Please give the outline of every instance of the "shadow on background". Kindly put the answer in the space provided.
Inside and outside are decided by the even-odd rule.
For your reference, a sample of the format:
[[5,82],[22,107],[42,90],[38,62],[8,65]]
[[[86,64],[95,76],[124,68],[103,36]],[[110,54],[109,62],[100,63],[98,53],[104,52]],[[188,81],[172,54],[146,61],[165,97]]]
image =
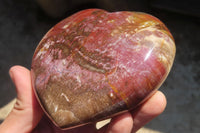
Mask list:
[[[79,5],[72,3],[66,10],[62,12],[63,14],[59,16],[53,15],[50,13],[44,13],[36,1],[28,0],[20,0],[16,2],[13,0],[1,0],[0,3],[0,73],[0,82],[1,86],[0,91],[0,108],[6,104],[16,96],[14,87],[8,75],[9,68],[14,65],[22,65],[30,69],[32,56],[37,45],[45,33],[54,25],[62,19],[80,10],[88,8],[102,8],[111,11],[124,10],[141,11],[149,13],[161,19],[165,23],[172,33],[175,39],[177,48],[177,53],[174,65],[170,74],[166,81],[161,88],[167,97],[168,103],[167,107],[164,113],[145,126],[145,127],[165,133],[176,132],[188,133],[189,132],[198,133],[200,130],[200,106],[198,102],[200,99],[200,56],[200,36],[199,14],[195,6],[192,7],[186,6],[184,10],[179,0],[161,3],[155,0],[128,0],[125,2],[122,0],[117,1],[113,0],[104,0],[100,1],[88,0],[86,3],[75,0]],[[187,2],[182,1],[183,5],[187,5]],[[176,8],[176,3],[181,5]],[[190,2],[196,2],[195,0],[191,0]],[[175,4],[170,6],[170,2]]]

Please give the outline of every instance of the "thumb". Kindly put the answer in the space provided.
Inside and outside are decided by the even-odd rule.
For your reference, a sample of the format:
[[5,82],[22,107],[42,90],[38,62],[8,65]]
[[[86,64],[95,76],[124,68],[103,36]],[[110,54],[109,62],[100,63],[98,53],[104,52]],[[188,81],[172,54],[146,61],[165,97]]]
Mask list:
[[0,126],[0,132],[3,133],[18,133],[16,132],[25,133],[30,132],[33,130],[40,120],[42,116],[42,111],[35,97],[31,84],[31,80],[30,71],[27,69],[21,66],[15,66],[10,69],[9,73],[12,80],[15,85],[17,94],[17,99],[15,104],[11,112]]

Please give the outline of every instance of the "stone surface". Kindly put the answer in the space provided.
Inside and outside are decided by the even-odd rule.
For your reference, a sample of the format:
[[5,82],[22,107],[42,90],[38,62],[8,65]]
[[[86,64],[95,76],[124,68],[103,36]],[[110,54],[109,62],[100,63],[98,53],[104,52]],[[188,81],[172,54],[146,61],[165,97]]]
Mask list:
[[153,16],[144,13],[134,12],[117,12],[111,13],[98,9],[89,9],[77,13],[65,19],[53,27],[44,37],[36,49],[33,57],[31,70],[33,85],[39,100],[45,111],[58,127],[66,128],[100,120],[134,108],[150,96],[154,91],[158,89],[165,79],[171,68],[175,54],[175,45],[171,34],[162,22]]

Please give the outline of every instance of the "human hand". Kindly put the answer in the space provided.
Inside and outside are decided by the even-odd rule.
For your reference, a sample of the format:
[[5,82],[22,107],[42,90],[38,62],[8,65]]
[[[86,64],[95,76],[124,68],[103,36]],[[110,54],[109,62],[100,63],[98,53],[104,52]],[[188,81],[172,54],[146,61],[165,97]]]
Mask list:
[[63,131],[59,129],[50,122],[47,118],[43,116],[43,112],[38,103],[34,94],[31,84],[30,71],[22,66],[15,66],[10,69],[9,73],[12,80],[16,87],[17,99],[15,104],[11,112],[0,126],[0,133],[31,133],[29,132],[36,133],[84,133],[82,132],[89,133],[133,133],[135,132],[151,120],[163,112],[166,106],[166,98],[162,92],[158,91],[151,97],[139,107],[133,111],[124,113],[113,118],[109,124],[105,126],[98,130],[96,128],[95,124],[90,124],[69,130]]

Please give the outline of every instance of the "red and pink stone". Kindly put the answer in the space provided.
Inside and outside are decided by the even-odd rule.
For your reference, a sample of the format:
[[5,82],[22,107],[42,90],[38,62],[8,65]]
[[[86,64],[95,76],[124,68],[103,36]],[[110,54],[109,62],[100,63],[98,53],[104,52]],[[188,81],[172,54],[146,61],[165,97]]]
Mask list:
[[42,107],[51,120],[59,127],[64,128],[70,128],[111,117],[122,112],[130,110],[135,108],[149,97],[159,88],[166,78],[172,66],[175,54],[175,46],[172,35],[161,21],[154,17],[144,13],[123,11],[111,13],[100,9],[87,9],[79,12],[65,19],[56,25],[46,34],[37,47],[32,60],[32,67],[31,71],[33,88],[34,88],[39,101]]

